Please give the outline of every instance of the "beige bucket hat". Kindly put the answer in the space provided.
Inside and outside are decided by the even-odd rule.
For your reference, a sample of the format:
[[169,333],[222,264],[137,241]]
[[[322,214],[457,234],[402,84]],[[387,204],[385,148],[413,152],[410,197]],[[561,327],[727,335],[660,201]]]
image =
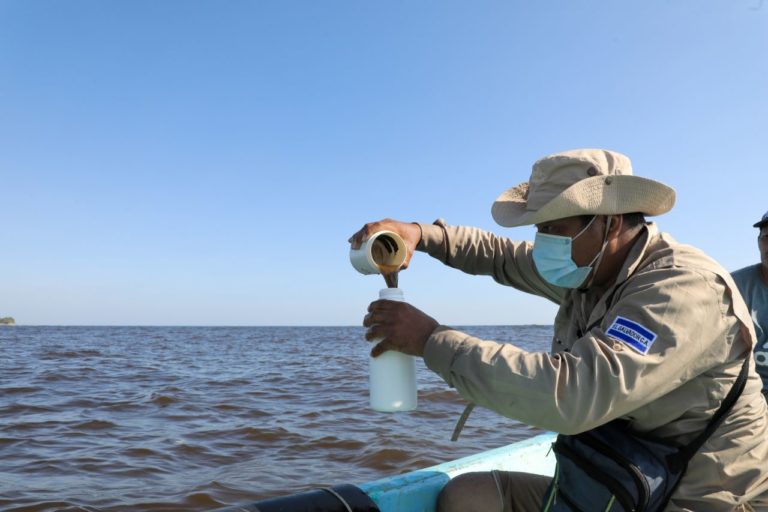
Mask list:
[[664,214],[673,207],[675,200],[675,191],[662,183],[633,175],[630,159],[621,153],[600,149],[579,149],[549,155],[534,163],[529,181],[520,184],[506,191],[497,198],[492,208],[492,214],[495,221],[502,226],[509,227],[536,224],[579,215],[605,215],[640,212],[650,216]]

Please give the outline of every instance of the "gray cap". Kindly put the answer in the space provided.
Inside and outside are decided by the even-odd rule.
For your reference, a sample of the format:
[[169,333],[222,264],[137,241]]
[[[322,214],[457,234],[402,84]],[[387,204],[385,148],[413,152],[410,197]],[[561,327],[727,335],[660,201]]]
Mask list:
[[768,212],[767,212],[762,216],[761,220],[754,224],[753,227],[760,228],[761,228],[765,225],[768,224]]

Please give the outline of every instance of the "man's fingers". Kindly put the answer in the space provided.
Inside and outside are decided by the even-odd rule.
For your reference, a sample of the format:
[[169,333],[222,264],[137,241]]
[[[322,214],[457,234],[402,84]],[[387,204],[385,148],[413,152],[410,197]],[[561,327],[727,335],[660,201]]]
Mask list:
[[372,231],[372,227],[377,223],[367,223],[359,230],[350,237],[348,241],[351,245],[351,249],[359,249],[362,245],[365,240],[369,237]]
[[375,358],[388,350],[394,349],[393,343],[388,340],[384,340],[381,342],[376,344],[371,350],[370,355]]
[[378,324],[374,324],[366,331],[365,338],[368,341],[377,341],[385,337],[384,333],[381,331],[383,330],[382,326]]
[[368,238],[370,235],[370,233],[366,227],[364,227],[354,235],[353,240],[353,245],[355,249],[359,249]]
[[349,238],[348,242],[351,244],[351,248],[354,249],[359,249],[362,245],[362,235],[358,232],[353,235],[353,236]]
[[379,312],[373,312],[368,313],[364,316],[363,323],[363,327],[371,327],[378,324],[380,325],[387,324],[388,322],[385,316],[384,316]]
[[376,342],[370,353],[373,358],[377,357],[388,350],[396,350],[395,343],[388,337],[392,334],[384,323],[372,313],[366,316],[364,322],[371,324],[365,334],[365,339],[370,342]]
[[399,306],[397,305],[403,303],[395,301],[384,299],[379,299],[369,304],[368,308],[368,312],[373,313],[377,311],[383,312],[391,310]]

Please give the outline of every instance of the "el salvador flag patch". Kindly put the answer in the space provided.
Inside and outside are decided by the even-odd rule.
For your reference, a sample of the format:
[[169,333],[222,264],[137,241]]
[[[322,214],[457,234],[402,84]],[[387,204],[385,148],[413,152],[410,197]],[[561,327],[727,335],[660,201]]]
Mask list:
[[658,335],[640,324],[618,315],[606,332],[607,335],[615,339],[624,343],[643,355],[647,354],[650,348]]

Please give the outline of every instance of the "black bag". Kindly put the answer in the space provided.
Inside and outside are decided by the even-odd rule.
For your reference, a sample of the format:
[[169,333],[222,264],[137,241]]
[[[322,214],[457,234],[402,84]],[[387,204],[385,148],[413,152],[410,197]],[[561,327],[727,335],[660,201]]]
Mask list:
[[558,435],[553,447],[557,463],[554,477],[545,495],[542,512],[653,512],[662,511],[684,475],[689,461],[721,423],[740,395],[745,385],[748,371],[749,357],[747,357],[733,386],[704,431],[687,445],[675,445],[651,439],[629,431],[624,421],[616,420],[578,435]]

